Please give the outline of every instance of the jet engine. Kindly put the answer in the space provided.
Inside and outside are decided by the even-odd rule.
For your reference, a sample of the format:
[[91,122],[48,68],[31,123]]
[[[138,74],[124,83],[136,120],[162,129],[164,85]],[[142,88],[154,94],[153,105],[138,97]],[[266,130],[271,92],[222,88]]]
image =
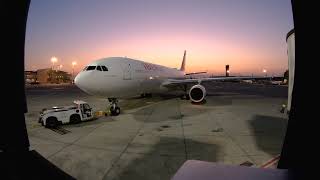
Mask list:
[[189,96],[193,103],[194,102],[199,102],[203,101],[206,95],[206,92],[205,87],[199,84],[197,85],[192,86],[189,92]]

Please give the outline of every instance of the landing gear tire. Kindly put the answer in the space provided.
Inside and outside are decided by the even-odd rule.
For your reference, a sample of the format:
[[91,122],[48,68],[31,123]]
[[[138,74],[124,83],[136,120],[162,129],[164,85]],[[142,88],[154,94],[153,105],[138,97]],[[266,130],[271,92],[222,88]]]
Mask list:
[[152,97],[152,93],[143,93],[139,96],[142,98],[151,98]]
[[184,100],[184,95],[181,95],[180,98],[182,100]]
[[183,88],[184,93],[181,97],[182,100],[190,100],[190,97],[187,90],[187,85],[184,85]]
[[120,108],[118,107],[114,107],[116,108],[111,107],[110,110],[112,116],[118,116],[120,113]]
[[109,102],[111,103],[110,106],[111,104],[110,111],[111,116],[116,116],[120,114],[120,109],[117,105],[118,101],[116,98],[108,98]]

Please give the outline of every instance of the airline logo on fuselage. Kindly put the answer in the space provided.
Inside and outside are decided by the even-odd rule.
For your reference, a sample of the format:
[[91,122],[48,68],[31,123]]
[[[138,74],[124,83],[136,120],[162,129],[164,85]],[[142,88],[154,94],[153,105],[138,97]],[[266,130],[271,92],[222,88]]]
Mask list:
[[144,68],[147,70],[153,70],[157,71],[155,70],[162,71],[162,68],[158,66],[151,64],[147,63],[143,63]]

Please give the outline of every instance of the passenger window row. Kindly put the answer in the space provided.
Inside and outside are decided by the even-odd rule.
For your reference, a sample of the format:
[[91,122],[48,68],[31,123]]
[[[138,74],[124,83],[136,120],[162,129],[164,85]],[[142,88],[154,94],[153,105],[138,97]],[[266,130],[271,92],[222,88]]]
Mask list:
[[82,70],[85,71],[97,70],[100,71],[108,71],[108,68],[105,66],[87,66]]

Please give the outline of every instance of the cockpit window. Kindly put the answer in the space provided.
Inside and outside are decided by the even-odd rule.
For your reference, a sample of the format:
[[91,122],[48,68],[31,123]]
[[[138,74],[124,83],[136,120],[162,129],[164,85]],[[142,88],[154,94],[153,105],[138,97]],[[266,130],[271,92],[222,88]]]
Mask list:
[[85,71],[97,70],[100,71],[108,71],[108,68],[104,66],[87,66],[82,70]]
[[88,66],[86,70],[86,71],[95,70],[96,66]]
[[104,71],[108,71],[108,68],[104,66],[101,66],[103,70]]

